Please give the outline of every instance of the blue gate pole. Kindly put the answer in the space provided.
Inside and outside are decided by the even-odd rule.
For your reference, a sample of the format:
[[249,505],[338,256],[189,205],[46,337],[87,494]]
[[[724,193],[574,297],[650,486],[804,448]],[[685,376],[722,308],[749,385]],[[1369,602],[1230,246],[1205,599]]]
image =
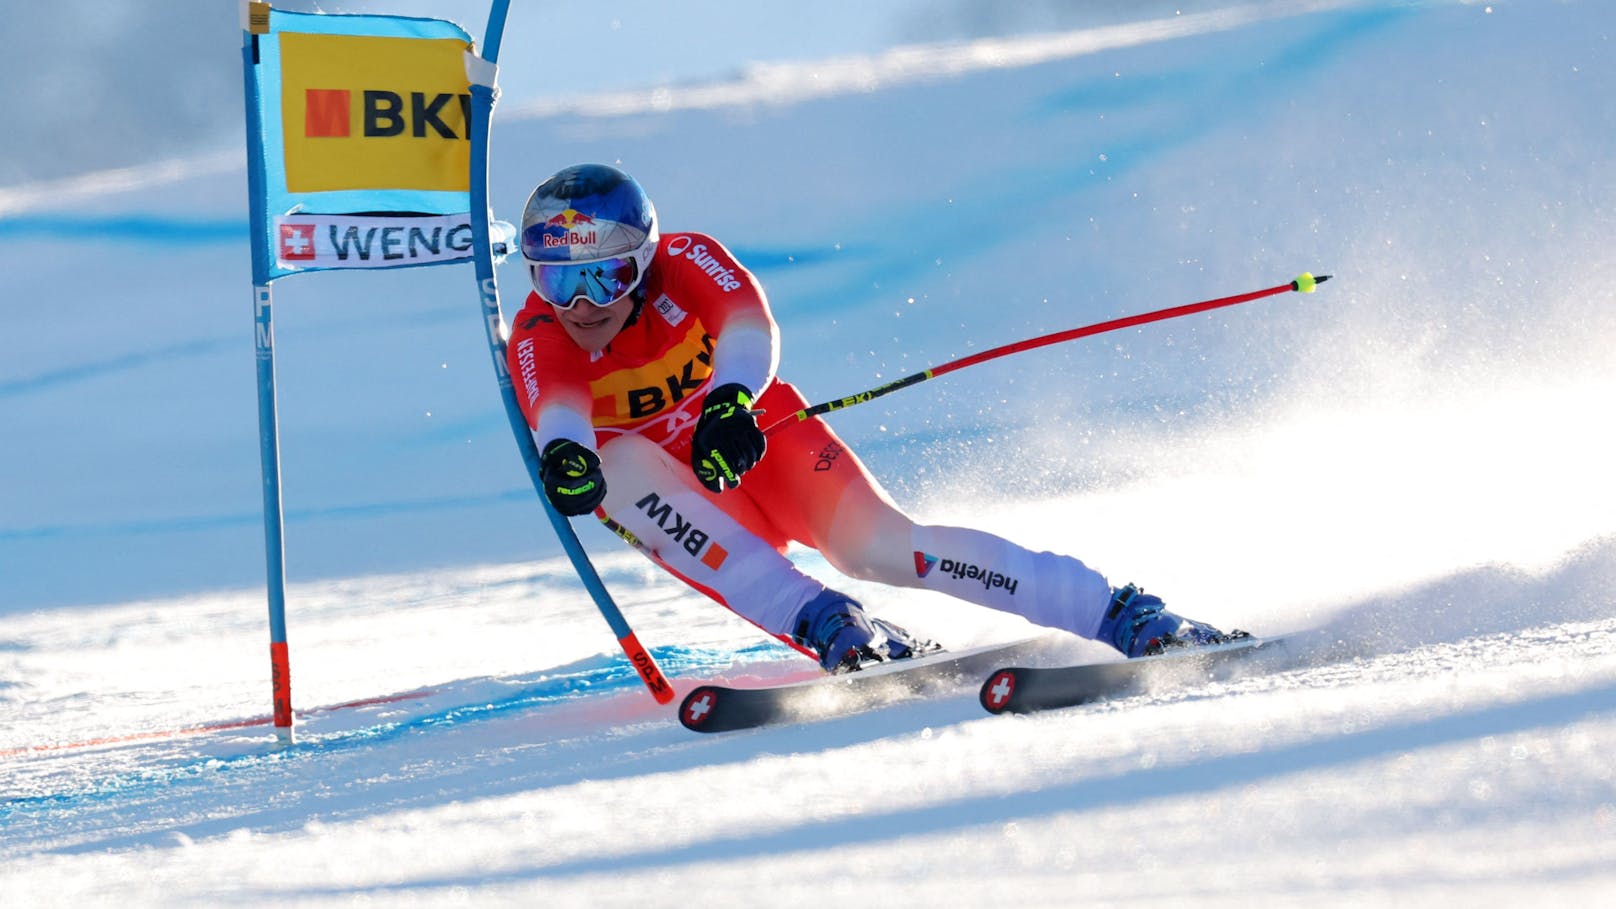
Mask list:
[[[282,496],[281,491],[272,312],[273,300],[268,252],[261,238],[255,236],[251,243],[254,317],[267,588],[270,634],[273,727],[280,741],[289,745],[295,740],[285,615],[285,581]],[[244,31],[243,55],[251,230],[257,232],[266,222],[260,100],[254,69],[258,62],[257,38],[250,28]]]
[[268,283],[254,286],[259,425],[265,540],[266,570],[270,635],[273,726],[279,739],[288,745],[294,742],[294,723],[290,692],[289,658],[285,617],[285,579],[283,525],[283,503],[281,491],[272,313],[272,292]]
[[576,572],[648,689],[659,703],[670,703],[675,693],[647,649],[639,641],[602,582],[567,519],[555,510],[544,493],[540,475],[540,456],[526,420],[517,401],[506,357],[506,334],[492,258],[489,226],[491,211],[488,200],[488,149],[492,111],[496,94],[494,71],[509,0],[494,0],[484,41],[482,73],[471,74],[471,146],[470,213],[476,274],[485,325],[496,376],[509,421],[539,499]]

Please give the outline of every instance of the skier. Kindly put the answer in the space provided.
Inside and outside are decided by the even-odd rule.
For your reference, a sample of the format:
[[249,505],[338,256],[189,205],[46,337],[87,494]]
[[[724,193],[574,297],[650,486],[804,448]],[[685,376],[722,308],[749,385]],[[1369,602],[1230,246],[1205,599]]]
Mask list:
[[568,517],[594,511],[670,573],[836,672],[852,671],[869,662],[904,658],[934,647],[864,610],[858,602],[801,572],[783,555],[791,540],[820,551],[837,571],[854,578],[933,590],[1109,644],[1130,657],[1236,637],[1174,614],[1157,598],[1130,584],[1113,590],[1104,576],[1071,556],[1029,550],[981,530],[916,523],[897,507],[844,441],[818,418],[795,422],[765,438],[756,415],[778,420],[809,406],[797,389],[776,376],[780,339],[762,286],[720,242],[700,232],[661,233],[651,200],[633,178],[610,166],[587,164],[565,168],[539,185],[525,204],[519,241],[535,289],[515,319],[507,353],[519,400],[541,455],[540,481],[551,504]]

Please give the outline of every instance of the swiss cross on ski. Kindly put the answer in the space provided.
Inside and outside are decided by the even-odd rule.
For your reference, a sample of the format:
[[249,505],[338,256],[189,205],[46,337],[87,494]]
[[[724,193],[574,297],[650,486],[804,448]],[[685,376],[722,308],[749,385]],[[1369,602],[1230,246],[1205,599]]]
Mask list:
[[989,712],[997,713],[1009,704],[1016,685],[1016,674],[1010,670],[1002,670],[993,674],[985,684],[982,695],[982,703]]
[[1105,698],[1147,690],[1191,685],[1234,676],[1238,671],[1255,672],[1263,669],[1259,654],[1274,658],[1265,665],[1277,665],[1278,656],[1284,652],[1284,638],[1259,639],[1242,633],[1240,637],[1201,646],[1173,648],[1151,656],[1065,665],[1002,667],[989,672],[979,691],[980,704],[989,714],[1026,713],[1078,705]]
[[682,707],[682,721],[686,727],[694,729],[702,725],[711,715],[717,699],[717,692],[711,688],[704,687],[694,690],[684,701]]

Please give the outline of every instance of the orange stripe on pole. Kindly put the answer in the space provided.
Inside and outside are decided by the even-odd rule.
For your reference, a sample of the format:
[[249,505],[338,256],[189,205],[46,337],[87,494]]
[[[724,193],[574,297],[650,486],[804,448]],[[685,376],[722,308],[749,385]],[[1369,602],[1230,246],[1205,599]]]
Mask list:
[[620,645],[636,669],[657,702],[663,704],[670,703],[674,697],[672,686],[666,679],[650,654],[637,639],[633,632],[619,639]]
[[271,642],[273,717],[273,723],[277,730],[289,732],[293,724],[288,647],[286,642]]

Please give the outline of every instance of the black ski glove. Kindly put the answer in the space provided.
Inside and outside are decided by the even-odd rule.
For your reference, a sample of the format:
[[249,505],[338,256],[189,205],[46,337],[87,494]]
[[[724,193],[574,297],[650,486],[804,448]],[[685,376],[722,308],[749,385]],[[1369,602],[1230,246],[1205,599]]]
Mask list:
[[542,454],[540,476],[547,497],[558,512],[569,517],[583,515],[592,511],[604,498],[606,486],[599,459],[595,452],[576,442],[565,439],[557,439],[548,444]]
[[740,476],[755,466],[765,454],[766,440],[749,408],[752,398],[746,388],[736,382],[711,390],[704,399],[702,412],[693,434],[692,466],[696,476],[704,487],[717,494],[741,484]]

